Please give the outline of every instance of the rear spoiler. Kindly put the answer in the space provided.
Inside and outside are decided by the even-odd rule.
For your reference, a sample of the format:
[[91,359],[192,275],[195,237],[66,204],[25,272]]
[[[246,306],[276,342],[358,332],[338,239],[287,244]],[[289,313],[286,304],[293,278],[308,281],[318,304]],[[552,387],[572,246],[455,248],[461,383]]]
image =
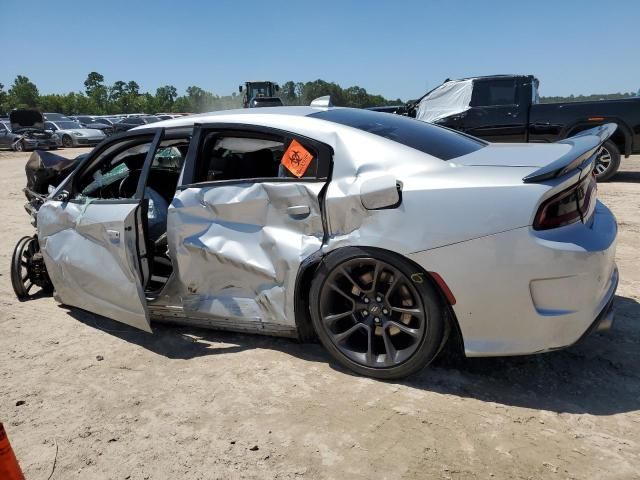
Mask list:
[[523,183],[530,183],[539,182],[562,176],[567,173],[578,168],[586,167],[587,164],[595,160],[597,154],[602,144],[611,137],[617,128],[617,125],[613,123],[607,123],[578,133],[575,135],[556,143],[570,145],[571,149],[565,154],[553,162],[530,174],[523,178]]

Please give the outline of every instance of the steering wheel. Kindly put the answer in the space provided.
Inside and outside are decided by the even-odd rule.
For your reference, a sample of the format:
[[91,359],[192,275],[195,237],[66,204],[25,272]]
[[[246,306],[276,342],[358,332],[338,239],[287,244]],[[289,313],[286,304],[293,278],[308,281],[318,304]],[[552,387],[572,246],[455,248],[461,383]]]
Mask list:
[[[121,180],[118,189],[118,198],[131,198],[135,193],[139,180],[142,170],[138,169],[136,170],[131,170],[126,177]],[[133,187],[133,191],[127,195],[131,189]]]

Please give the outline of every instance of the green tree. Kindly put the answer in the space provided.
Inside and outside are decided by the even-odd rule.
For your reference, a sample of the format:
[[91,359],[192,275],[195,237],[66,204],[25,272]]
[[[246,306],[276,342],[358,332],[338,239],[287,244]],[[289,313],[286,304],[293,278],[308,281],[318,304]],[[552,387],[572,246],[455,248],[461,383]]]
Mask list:
[[296,92],[296,84],[292,81],[287,81],[281,86],[280,93],[280,97],[285,105],[298,105],[299,101],[298,96]]
[[89,73],[86,80],[84,81],[85,91],[87,96],[91,97],[95,90],[100,88],[104,88],[104,76],[95,71]]
[[168,112],[172,111],[176,98],[178,97],[177,90],[174,86],[170,85],[166,85],[156,89],[155,100],[157,107],[157,111],[164,111]]
[[107,88],[104,84],[104,76],[95,71],[89,73],[86,80],[84,81],[85,91],[87,96],[90,100],[91,111],[86,113],[97,113],[101,114],[107,112],[108,94]]
[[125,92],[130,95],[135,96],[139,95],[139,85],[134,81],[129,81],[126,85]]
[[14,107],[26,108],[29,107],[33,108],[37,105],[39,97],[39,93],[35,84],[29,80],[27,76],[18,75],[15,79],[13,84],[8,93],[9,97],[10,97],[9,102]]
[[7,92],[4,91],[4,86],[1,82],[0,85],[0,113],[6,113],[8,109],[8,96]]

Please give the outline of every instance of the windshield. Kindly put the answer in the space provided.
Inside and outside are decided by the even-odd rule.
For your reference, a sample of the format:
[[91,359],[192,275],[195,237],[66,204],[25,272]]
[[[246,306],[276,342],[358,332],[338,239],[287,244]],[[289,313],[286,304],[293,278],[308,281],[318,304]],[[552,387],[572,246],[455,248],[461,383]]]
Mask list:
[[78,122],[70,121],[59,121],[55,123],[59,129],[78,129],[83,128]]
[[447,160],[471,153],[485,147],[486,143],[478,139],[441,127],[414,119],[394,114],[347,108],[338,108],[311,114],[310,116],[349,126],[389,139],[433,156],[442,160]]

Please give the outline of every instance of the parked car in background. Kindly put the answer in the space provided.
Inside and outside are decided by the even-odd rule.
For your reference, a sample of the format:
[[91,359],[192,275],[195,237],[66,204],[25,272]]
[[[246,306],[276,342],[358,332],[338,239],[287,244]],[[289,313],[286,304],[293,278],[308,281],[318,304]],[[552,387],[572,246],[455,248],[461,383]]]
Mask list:
[[108,136],[114,133],[114,129],[111,123],[105,119],[100,117],[89,116],[83,115],[69,117],[73,120],[77,121],[83,128],[100,130],[107,136]]
[[106,136],[112,135],[115,131],[114,126],[104,123],[100,120],[96,118],[95,122],[89,123],[80,123],[85,128],[90,129],[94,129],[102,131]]
[[70,120],[65,120],[61,121],[49,121],[45,122],[45,128],[54,132],[60,137],[63,146],[67,148],[71,147],[88,146],[94,146],[101,142],[107,136],[100,130],[96,129],[84,128],[77,122]]
[[89,123],[94,123],[97,117],[93,116],[85,115],[77,115],[68,117],[72,120],[76,121],[82,125],[91,124]]
[[60,113],[45,112],[43,115],[45,120],[51,121],[55,121],[70,120],[70,117]]
[[16,109],[10,113],[8,121],[4,121],[0,122],[0,148],[10,148],[16,151],[24,151],[38,149],[57,149],[61,144],[61,138],[57,135],[51,132],[45,130],[44,119],[41,113],[37,110],[23,109]]
[[470,134],[492,142],[520,142],[551,143],[573,136],[579,132],[607,123],[614,123],[617,127],[615,133],[604,143],[594,170],[598,181],[604,181],[612,177],[619,168],[621,157],[640,153],[640,98],[561,103],[539,103],[539,80],[531,75],[496,75],[447,81],[408,107],[408,115]]
[[95,122],[106,124],[112,126],[116,123],[122,119],[119,117],[117,117],[95,116],[97,117],[94,117]]
[[138,116],[131,116],[123,118],[120,122],[114,124],[114,129],[116,133],[127,131],[132,128],[149,124],[154,123],[160,121],[158,117],[150,115],[142,115]]

